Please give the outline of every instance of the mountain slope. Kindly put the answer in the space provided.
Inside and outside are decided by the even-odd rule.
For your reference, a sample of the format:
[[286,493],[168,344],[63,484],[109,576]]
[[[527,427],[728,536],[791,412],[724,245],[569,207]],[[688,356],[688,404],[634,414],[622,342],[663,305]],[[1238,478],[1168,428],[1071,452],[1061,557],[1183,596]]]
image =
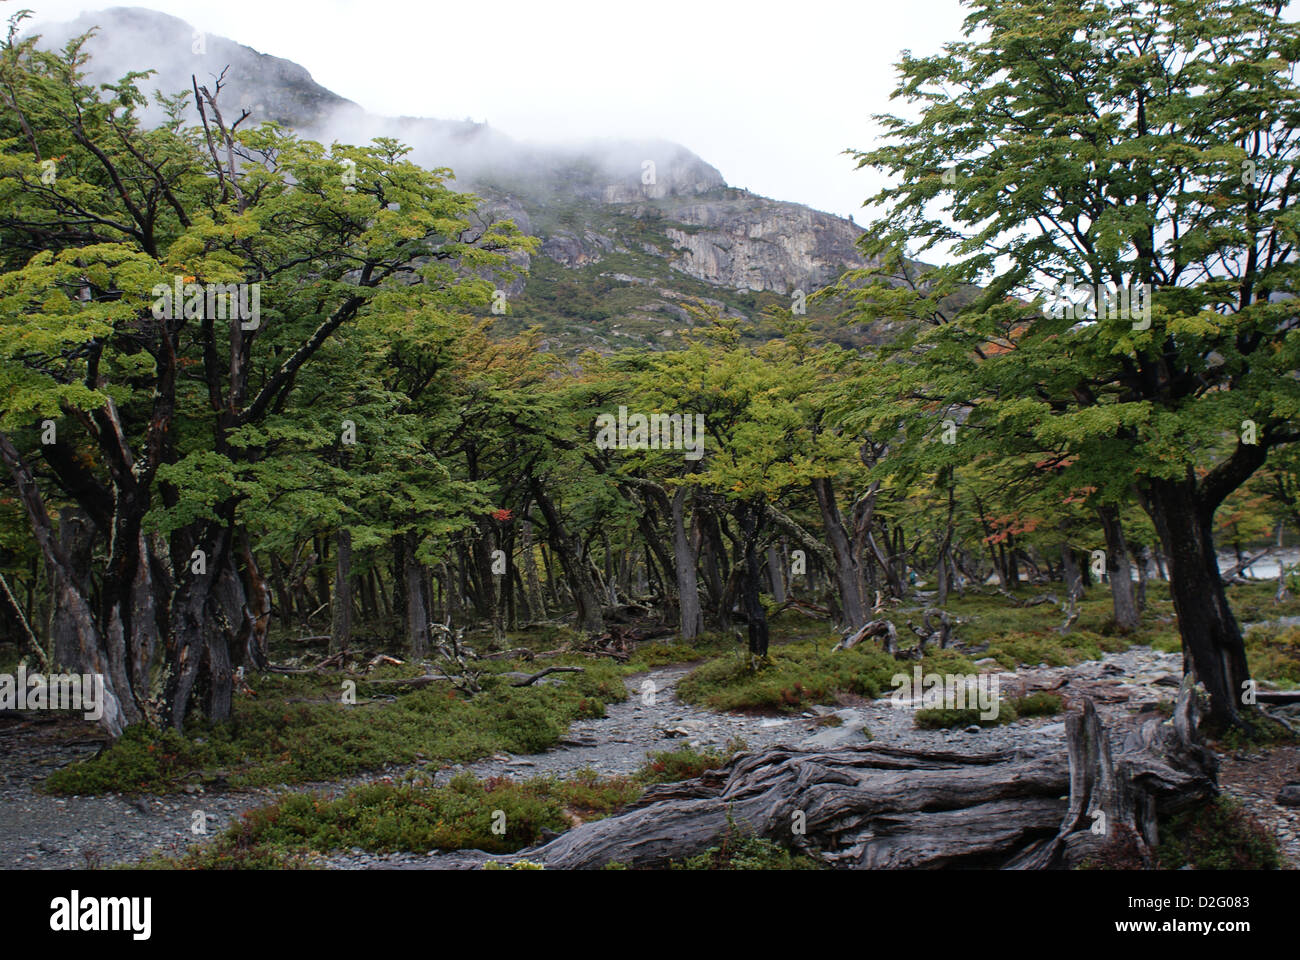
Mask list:
[[[720,172],[684,147],[661,140],[609,140],[547,147],[516,141],[484,124],[424,118],[379,118],[315,82],[305,68],[222,37],[201,34],[181,19],[141,8],[114,8],[35,28],[50,47],[97,26],[89,72],[95,80],[113,80],[128,70],[155,69],[158,75],[141,86],[171,92],[190,88],[193,74],[202,85],[225,70],[223,99],[250,111],[252,121],[273,120],[320,141],[365,142],[376,136],[392,136],[410,145],[417,163],[454,169],[458,186],[483,196],[485,219],[509,218],[543,241],[537,256],[521,258],[531,276],[508,287],[510,312],[497,323],[504,332],[536,324],[546,331],[550,348],[567,352],[587,347],[606,350],[635,345],[671,345],[689,319],[685,304],[697,298],[753,318],[768,304],[788,306],[795,291],[810,293],[864,262],[854,244],[863,231],[851,222],[793,203],[770,200],[726,185]],[[847,342],[879,338],[885,331],[852,330],[836,334]],[[810,313],[829,317],[830,307],[809,304]]]

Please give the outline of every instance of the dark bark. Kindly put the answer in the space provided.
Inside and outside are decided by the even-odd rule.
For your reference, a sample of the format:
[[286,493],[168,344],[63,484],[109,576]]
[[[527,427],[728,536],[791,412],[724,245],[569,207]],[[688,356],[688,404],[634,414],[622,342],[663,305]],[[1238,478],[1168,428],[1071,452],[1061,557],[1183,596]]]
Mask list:
[[349,649],[352,633],[353,589],[351,533],[347,528],[340,527],[336,532],[335,569],[330,649],[331,653]]
[[1112,596],[1114,618],[1117,629],[1123,634],[1137,629],[1139,625],[1139,614],[1133,590],[1132,576],[1127,544],[1118,509],[1112,505],[1102,505],[1097,510],[1105,536],[1107,575]]
[[[1084,858],[1125,839],[1126,828],[1135,830],[1148,850],[1155,846],[1155,819],[1209,799],[1216,793],[1214,756],[1196,742],[1188,686],[1180,699],[1172,726],[1156,716],[1121,737],[1103,729],[1090,702],[1070,717],[1067,749],[1028,742],[1015,749],[981,753],[953,752],[873,744],[824,752],[782,746],[736,756],[726,767],[706,772],[699,779],[653,787],[628,812],[580,826],[539,847],[503,859],[527,859],[553,869],[598,869],[613,861],[632,867],[657,867],[689,857],[741,835],[766,837],[834,866],[861,869],[929,869],[958,867],[1028,869],[1077,866]],[[1105,828],[1094,833],[1098,812],[1106,814]],[[486,859],[478,853],[465,866]]]
[[521,544],[524,574],[527,591],[527,600],[530,618],[534,620],[543,620],[547,615],[542,595],[532,534],[532,522],[525,519],[521,525]]
[[577,629],[589,635],[598,636],[606,632],[599,592],[591,575],[589,559],[578,536],[567,531],[557,510],[536,478],[529,477],[532,494],[546,521],[548,541],[559,559],[577,608]]
[[1213,508],[1198,493],[1194,479],[1176,481],[1156,479],[1149,482],[1144,503],[1162,540],[1169,565],[1170,589],[1182,639],[1185,665],[1206,687],[1212,700],[1207,720],[1217,729],[1246,724],[1240,708],[1249,673],[1242,635],[1225,594],[1212,537]]
[[764,511],[762,502],[740,501],[737,506],[737,519],[742,532],[743,544],[743,564],[742,587],[743,607],[746,618],[750,655],[757,657],[767,657],[769,641],[769,629],[761,599],[761,564],[759,558],[759,521]]
[[417,538],[413,532],[407,532],[403,553],[404,566],[403,570],[406,632],[406,640],[409,653],[414,659],[426,656],[429,650],[429,617],[425,584],[426,572],[416,558]]
[[867,607],[861,592],[862,580],[857,558],[854,553],[849,535],[838,507],[832,482],[829,477],[817,477],[810,482],[819,506],[827,539],[833,556],[834,568],[843,626],[852,631],[864,624],[868,618]]
[[673,533],[674,566],[677,588],[680,636],[684,640],[693,640],[703,631],[703,621],[696,572],[696,557],[686,528],[685,505],[689,490],[683,485],[675,489],[671,502],[671,518]]

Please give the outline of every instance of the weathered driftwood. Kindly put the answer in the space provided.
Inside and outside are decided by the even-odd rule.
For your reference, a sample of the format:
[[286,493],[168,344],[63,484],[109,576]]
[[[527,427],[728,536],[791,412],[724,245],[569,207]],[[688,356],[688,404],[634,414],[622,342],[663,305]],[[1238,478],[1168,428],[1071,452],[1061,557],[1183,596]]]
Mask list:
[[565,672],[584,672],[584,668],[575,666],[551,666],[530,675],[519,672],[513,672],[504,675],[513,679],[512,687],[526,687],[540,679],[551,674]]
[[890,620],[883,618],[879,618],[868,622],[856,631],[842,639],[833,649],[838,651],[850,649],[865,639],[871,637],[879,637],[882,641],[882,651],[892,654],[897,650],[898,645],[896,628]]
[[580,826],[545,844],[514,855],[560,869],[597,869],[610,861],[650,868],[695,854],[744,833],[774,839],[839,867],[861,868],[993,867],[1031,869],[1072,866],[1111,843],[1128,843],[1145,860],[1156,844],[1155,817],[1212,796],[1216,792],[1214,756],[1196,742],[1194,697],[1185,683],[1172,722],[1156,717],[1133,729],[1115,750],[1091,702],[1067,720],[1067,749],[1029,739],[1024,749],[970,754],[872,744],[826,752],[780,747],[739,755],[725,767],[690,781],[651,788],[634,808],[618,816]]
[[1149,867],[1158,841],[1156,815],[1174,812],[1215,795],[1215,777],[1218,766],[1213,754],[1196,741],[1196,702],[1190,679],[1185,678],[1171,722],[1151,717],[1128,734],[1117,754],[1112,759],[1111,744],[1091,700],[1084,700],[1083,710],[1066,718],[1071,780],[1069,809],[1055,837],[1026,851],[1006,865],[1014,869],[1037,869],[1062,866],[1071,867],[1109,848],[1126,851]]

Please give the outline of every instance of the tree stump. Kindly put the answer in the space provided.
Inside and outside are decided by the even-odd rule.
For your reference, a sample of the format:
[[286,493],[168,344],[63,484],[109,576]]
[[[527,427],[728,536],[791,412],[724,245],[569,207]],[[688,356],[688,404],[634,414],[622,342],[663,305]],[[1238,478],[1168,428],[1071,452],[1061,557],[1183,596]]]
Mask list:
[[775,840],[838,867],[916,869],[963,867],[1034,869],[1072,867],[1114,843],[1136,843],[1141,862],[1148,864],[1157,841],[1155,818],[1209,798],[1217,792],[1215,757],[1196,741],[1196,705],[1191,682],[1185,682],[1172,720],[1152,717],[1130,732],[1116,751],[1091,701],[1067,719],[1067,751],[1029,739],[1023,748],[970,754],[873,744],[822,752],[779,747],[737,755],[729,764],[693,780],[650,788],[633,808],[619,815],[579,826],[548,843],[501,860],[528,859],[556,869],[593,869],[613,861],[632,867],[653,867],[694,855],[739,834]]

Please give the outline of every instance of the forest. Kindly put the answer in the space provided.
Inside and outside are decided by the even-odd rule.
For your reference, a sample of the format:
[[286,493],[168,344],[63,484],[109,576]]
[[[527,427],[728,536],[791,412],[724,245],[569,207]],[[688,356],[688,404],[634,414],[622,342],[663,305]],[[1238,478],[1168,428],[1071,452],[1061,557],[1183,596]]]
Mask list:
[[[6,867],[294,868],[391,866],[583,869],[1081,868],[1296,869],[1300,851],[1300,322],[1296,305],[1300,28],[1279,3],[968,0],[968,34],[897,63],[899,112],[852,162],[887,175],[859,244],[864,265],[747,312],[698,296],[670,345],[556,351],[538,326],[510,325],[515,285],[541,242],[394,138],[323,144],[275,122],[252,123],[219,75],[156,94],[147,64],[107,85],[87,80],[89,36],[49,51],[11,16],[0,66],[0,675],[78,676],[99,702],[46,716],[22,681],[0,686]],[[135,839],[103,827],[119,808],[87,807],[77,835],[25,834],[21,802],[133,805]],[[563,280],[547,308],[591,319],[586,288]],[[888,338],[853,342],[845,329],[886,322]]]

